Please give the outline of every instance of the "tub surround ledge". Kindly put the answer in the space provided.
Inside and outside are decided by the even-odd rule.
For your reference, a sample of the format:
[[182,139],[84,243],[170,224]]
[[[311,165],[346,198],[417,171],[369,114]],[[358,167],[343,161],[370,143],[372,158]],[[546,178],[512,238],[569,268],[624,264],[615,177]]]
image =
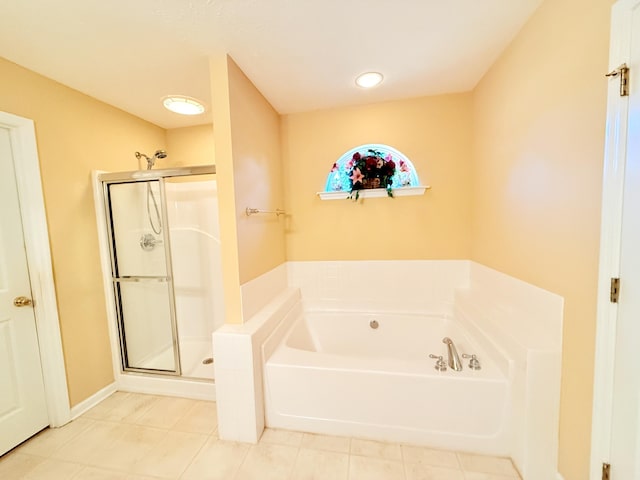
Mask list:
[[262,385],[262,346],[272,332],[300,299],[299,288],[286,288],[258,311],[245,323],[238,325],[225,325],[214,332],[212,338],[215,355],[215,371],[219,437],[223,440],[257,443],[264,429],[264,405]]
[[525,480],[531,479],[552,478],[557,475],[561,367],[562,325],[564,301],[562,297],[479,264],[471,262],[469,286],[456,289],[454,305],[457,319],[473,332],[476,339],[490,352],[499,352],[506,362],[495,359],[510,375],[512,406],[510,423],[513,431],[510,455]]

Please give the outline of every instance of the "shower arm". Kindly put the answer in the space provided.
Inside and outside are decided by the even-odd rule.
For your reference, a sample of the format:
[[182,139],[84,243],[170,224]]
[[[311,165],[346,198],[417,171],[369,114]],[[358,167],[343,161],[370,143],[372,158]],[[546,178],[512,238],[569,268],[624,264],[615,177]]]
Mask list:
[[149,157],[149,156],[143,153],[136,151],[135,154],[136,159],[141,160],[143,157],[147,163],[147,170],[151,170],[154,165],[157,159],[163,159],[167,157],[167,154],[165,150],[159,150],[154,153],[153,157]]

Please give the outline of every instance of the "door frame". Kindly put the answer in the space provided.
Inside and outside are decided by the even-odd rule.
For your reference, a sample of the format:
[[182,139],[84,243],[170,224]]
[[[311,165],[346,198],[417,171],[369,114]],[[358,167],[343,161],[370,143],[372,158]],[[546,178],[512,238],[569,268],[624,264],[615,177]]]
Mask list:
[[51,257],[49,237],[47,225],[34,124],[32,120],[4,112],[0,112],[0,126],[8,129],[10,134],[16,180],[29,274],[30,278],[41,363],[49,421],[50,427],[59,427],[69,422],[71,417],[66,376]]
[[[595,348],[594,383],[590,472],[590,480],[598,480],[602,478],[602,462],[610,463],[611,430],[613,397],[613,385],[618,304],[610,302],[611,278],[619,278],[621,253],[622,219],[629,103],[629,97],[620,97],[618,76],[609,79],[608,89],[604,160],[600,249]],[[609,71],[614,70],[623,63],[629,64],[631,39],[631,20],[630,11],[640,0],[619,0],[612,6],[609,60]],[[630,72],[637,76],[640,72]]]

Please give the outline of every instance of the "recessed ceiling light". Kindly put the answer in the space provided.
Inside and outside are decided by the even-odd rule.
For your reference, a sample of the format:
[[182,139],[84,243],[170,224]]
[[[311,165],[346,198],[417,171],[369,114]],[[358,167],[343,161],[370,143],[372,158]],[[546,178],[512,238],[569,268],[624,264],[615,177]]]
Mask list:
[[374,87],[378,85],[382,82],[383,78],[382,74],[378,72],[369,72],[361,74],[357,77],[355,81],[357,85],[363,88],[370,88]]
[[196,99],[191,97],[180,95],[171,95],[163,98],[163,103],[164,107],[173,112],[184,115],[196,115],[201,114],[205,111],[205,107],[203,103]]

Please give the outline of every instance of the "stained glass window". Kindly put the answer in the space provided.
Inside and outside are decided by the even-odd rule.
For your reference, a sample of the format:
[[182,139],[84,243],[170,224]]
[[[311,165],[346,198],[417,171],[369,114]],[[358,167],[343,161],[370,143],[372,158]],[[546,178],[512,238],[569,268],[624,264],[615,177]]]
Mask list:
[[398,189],[404,187],[415,187],[420,186],[418,175],[411,161],[404,155],[392,147],[381,144],[365,144],[352,149],[343,154],[334,164],[327,178],[324,191],[329,192],[349,191],[365,188],[377,188]]

